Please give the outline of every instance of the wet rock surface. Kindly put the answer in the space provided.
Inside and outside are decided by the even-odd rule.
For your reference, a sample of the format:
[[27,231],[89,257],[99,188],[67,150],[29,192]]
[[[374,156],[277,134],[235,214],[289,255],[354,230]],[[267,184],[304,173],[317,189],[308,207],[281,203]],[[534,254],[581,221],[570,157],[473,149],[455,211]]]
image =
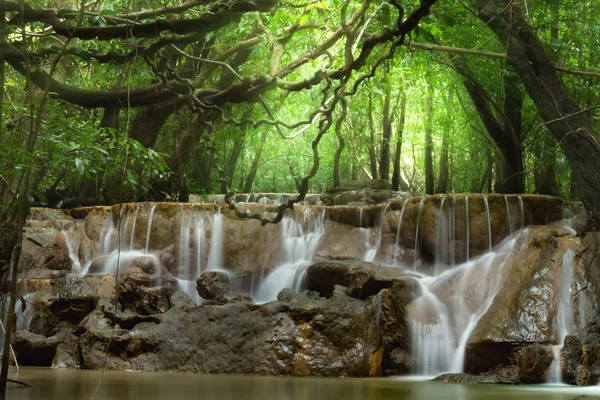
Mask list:
[[307,289],[317,291],[326,297],[331,296],[335,285],[340,285],[348,288],[349,295],[353,297],[365,299],[380,292],[380,291],[391,287],[393,283],[399,280],[407,279],[406,272],[398,268],[390,267],[384,267],[374,263],[359,261],[324,261],[310,265],[307,270]]
[[597,385],[600,381],[600,327],[597,322],[592,322],[585,327],[578,335],[571,335],[566,337],[562,352],[563,365],[563,376],[566,383],[581,385]]
[[[109,350],[107,367],[111,369],[168,370],[215,373],[245,373],[304,376],[369,376],[379,374],[383,349],[380,335],[375,325],[375,310],[367,302],[350,298],[339,291],[329,299],[313,298],[306,293],[289,295],[287,301],[279,301],[261,305],[240,302],[173,309],[156,316],[156,322],[141,322],[129,330],[117,329]],[[84,368],[98,369],[104,365],[104,351],[113,331],[104,309],[100,307],[84,323],[85,331],[80,340]]]
[[378,204],[390,200],[392,196],[391,184],[384,180],[363,180],[361,181],[352,181],[342,182],[339,187],[331,188],[326,189],[321,195],[321,201],[326,205],[359,205]]
[[211,300],[223,298],[230,290],[230,280],[228,274],[221,272],[212,271],[203,273],[196,281],[196,288],[199,294],[202,298]]
[[465,373],[445,374],[438,376],[432,380],[438,382],[450,383],[473,384],[509,384],[514,385],[520,383],[518,369],[514,366],[510,366],[506,367],[501,367],[493,371],[478,375],[473,375]]

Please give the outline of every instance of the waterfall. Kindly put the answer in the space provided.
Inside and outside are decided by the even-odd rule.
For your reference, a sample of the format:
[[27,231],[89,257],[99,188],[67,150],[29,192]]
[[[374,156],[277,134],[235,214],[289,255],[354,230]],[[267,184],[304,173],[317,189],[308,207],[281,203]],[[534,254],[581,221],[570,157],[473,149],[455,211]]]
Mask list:
[[135,231],[137,220],[138,215],[140,207],[139,205],[137,206],[136,207],[135,212],[132,224],[131,236],[130,241],[129,250],[133,250],[134,249],[135,241]]
[[520,212],[520,227],[522,230],[525,226],[524,219],[524,208],[523,203],[522,196],[519,195],[518,197]]
[[562,383],[562,375],[560,357],[560,350],[564,344],[565,337],[575,333],[575,322],[573,312],[572,298],[571,291],[571,286],[573,278],[573,262],[575,254],[573,250],[569,249],[563,255],[562,264],[562,268],[560,276],[559,285],[557,292],[558,302],[556,310],[556,329],[558,341],[558,345],[553,346],[553,353],[554,357],[553,366],[551,369],[551,373],[548,379],[549,383]]
[[513,233],[512,228],[511,213],[509,205],[508,198],[505,196],[503,196],[505,203],[507,219],[507,222],[509,235],[511,238]]
[[424,199],[423,197],[420,201],[419,206],[419,210],[418,210],[416,227],[415,236],[414,256],[413,265],[413,270],[416,270],[418,258],[419,250],[419,234],[421,218],[423,210],[424,204]]
[[395,250],[393,265],[396,266],[398,265],[397,262],[399,258],[402,258],[401,227],[404,214],[407,202],[408,201],[404,200],[401,209],[399,217],[398,226],[396,235]]
[[486,213],[488,232],[488,245],[489,251],[492,251],[492,232],[491,227],[490,212],[489,207],[488,200],[486,195],[483,195],[484,204]]
[[414,372],[418,375],[425,375],[429,376],[447,371],[451,361],[454,348],[448,311],[446,307],[428,288],[424,282],[419,282],[422,295],[408,306],[410,327],[412,340],[412,354],[417,363]]
[[212,221],[212,231],[210,251],[208,263],[208,271],[224,271],[223,264],[223,216],[219,207],[213,216]]
[[446,270],[450,263],[449,257],[451,242],[449,221],[446,214],[444,212],[444,207],[446,196],[444,196],[441,201],[439,210],[436,221],[435,236],[436,243],[434,275],[438,275]]
[[148,219],[147,226],[146,243],[145,250],[145,254],[148,254],[150,246],[151,231],[154,213],[155,212],[156,204],[154,204],[151,209],[150,212]]
[[[363,260],[369,262],[373,262],[381,245],[382,233],[384,218],[389,210],[389,205],[385,205],[381,210],[379,217],[379,222],[376,229],[375,234],[375,239],[373,243],[369,245],[363,258]],[[367,234],[370,232],[367,228]],[[362,213],[362,207],[361,210]],[[369,236],[366,237],[369,238]]]
[[282,238],[281,259],[280,263],[264,280],[260,285],[254,298],[256,302],[262,303],[276,299],[279,292],[285,288],[291,288],[299,292],[303,283],[306,272],[304,267],[310,264],[325,230],[325,211],[313,213],[310,208],[306,208],[298,220],[286,215],[281,222]]
[[71,270],[75,273],[79,273],[82,271],[82,267],[81,262],[72,245],[70,236],[63,225],[61,230],[61,234],[62,234],[66,244],[69,253],[69,257],[72,262],[72,266]]
[[[482,317],[486,314],[502,286],[503,272],[507,259],[515,249],[518,236],[501,242],[496,251],[489,252],[446,271],[435,277],[426,276],[419,279],[422,295],[409,304],[407,309],[411,317],[412,348],[416,363],[414,372],[420,375],[433,375],[445,372],[462,372],[464,367],[464,357],[468,341]],[[457,282],[458,288],[453,294],[442,301],[436,290],[449,281]]]

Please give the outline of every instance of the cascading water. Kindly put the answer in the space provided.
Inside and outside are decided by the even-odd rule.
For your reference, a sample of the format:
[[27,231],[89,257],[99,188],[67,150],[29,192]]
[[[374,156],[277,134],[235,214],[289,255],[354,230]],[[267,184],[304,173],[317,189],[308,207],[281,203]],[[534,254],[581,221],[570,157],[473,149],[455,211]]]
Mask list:
[[281,264],[268,275],[260,285],[254,298],[255,301],[260,303],[275,300],[279,292],[285,288],[292,288],[298,291],[304,279],[306,273],[303,268],[311,263],[325,229],[325,210],[313,213],[311,208],[306,208],[303,213],[299,215],[297,220],[287,215],[281,220],[282,237]]
[[511,217],[511,211],[509,205],[508,198],[505,196],[503,196],[505,204],[506,209],[507,223],[509,234],[510,237],[512,237],[513,233]]
[[[373,262],[381,245],[383,224],[384,218],[389,210],[389,205],[385,205],[380,213],[379,220],[375,233],[375,237],[373,243],[369,244],[364,256],[363,260],[369,262]],[[369,243],[370,234],[367,237],[367,243]],[[367,228],[367,234],[369,231]]]
[[416,270],[417,266],[418,259],[419,253],[419,247],[420,237],[419,235],[421,219],[422,219],[422,214],[424,206],[424,202],[425,198],[424,198],[420,200],[418,212],[416,227],[415,238],[414,255],[413,270]]
[[208,271],[224,271],[223,264],[223,216],[221,212],[220,208],[218,208],[212,219],[212,232],[210,252],[209,256],[208,265]]
[[487,219],[488,237],[488,245],[489,251],[492,251],[492,234],[491,225],[490,214],[489,205],[488,201],[487,196],[484,195],[483,197],[486,214]]
[[396,234],[396,238],[394,254],[393,265],[398,267],[398,260],[402,259],[402,254],[403,250],[401,247],[401,238],[402,230],[401,230],[403,218],[407,203],[407,200],[403,201],[399,217],[398,226]]
[[147,227],[146,242],[145,253],[148,254],[150,246],[151,231],[152,227],[154,212],[155,212],[156,204],[154,204],[151,209],[150,212],[148,219]]
[[522,196],[519,195],[518,197],[520,213],[520,227],[522,230],[525,226],[524,217],[524,208]]
[[560,356],[560,350],[564,344],[565,337],[575,333],[575,324],[572,301],[571,288],[573,277],[573,262],[575,254],[573,250],[569,249],[564,253],[562,261],[562,268],[560,278],[560,285],[557,292],[558,303],[556,310],[556,329],[558,341],[558,345],[553,346],[553,351],[554,359],[550,375],[548,381],[550,383],[562,383],[562,376]]

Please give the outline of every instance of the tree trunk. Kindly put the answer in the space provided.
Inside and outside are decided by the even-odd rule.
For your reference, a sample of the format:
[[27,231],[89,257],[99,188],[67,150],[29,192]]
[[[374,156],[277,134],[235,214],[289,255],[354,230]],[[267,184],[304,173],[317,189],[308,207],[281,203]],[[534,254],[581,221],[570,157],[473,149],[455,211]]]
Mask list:
[[244,193],[250,193],[260,164],[261,154],[264,148],[266,142],[268,131],[267,129],[264,129],[261,135],[260,142],[253,159],[250,170],[243,189]]
[[433,92],[434,90],[432,85],[428,83],[426,99],[425,122],[425,158],[424,156],[425,170],[426,194],[434,194],[434,182],[433,159],[433,142],[432,138],[433,120]]
[[407,100],[405,91],[402,89],[400,104],[400,116],[396,133],[396,142],[393,166],[392,186],[393,190],[398,191],[398,190],[407,191],[408,189],[408,185],[401,176],[401,165],[402,145],[406,114],[406,106]]
[[339,187],[341,182],[340,173],[340,165],[341,155],[345,147],[345,141],[342,134],[341,130],[342,124],[345,120],[347,108],[347,104],[345,100],[342,103],[342,108],[341,113],[339,117],[336,122],[335,128],[335,132],[338,140],[338,146],[334,155],[333,182],[333,187]]
[[439,165],[439,175],[436,193],[447,193],[449,173],[449,146],[450,132],[452,125],[453,103],[453,90],[451,89],[448,95],[448,103],[446,109],[449,119],[446,123],[443,130],[443,137]]
[[370,168],[371,174],[373,179],[378,179],[379,175],[378,174],[377,161],[375,149],[376,148],[375,141],[375,131],[373,113],[373,106],[372,91],[369,91],[368,106],[368,116],[370,137],[369,154],[370,164]]
[[561,146],[573,172],[573,176],[580,191],[581,198],[588,215],[589,223],[588,228],[597,229],[600,225],[600,150],[600,137],[594,129],[594,123],[572,98],[531,27],[526,22],[520,6],[509,0],[476,0],[472,2],[478,11],[479,18],[491,28],[507,50],[507,62],[514,70],[521,80],[530,97],[535,104],[548,129]]
[[227,179],[227,182],[221,182],[221,193],[226,194],[228,186],[233,182],[233,178],[238,161],[241,153],[243,149],[245,136],[245,130],[246,129],[242,128],[239,137],[235,139],[231,153],[225,167],[225,179]]
[[501,175],[496,175],[496,193],[524,193],[524,182],[521,137],[521,111],[523,103],[523,97],[518,85],[518,77],[506,71],[503,77],[504,105],[501,107],[494,102],[493,98],[479,81],[475,77],[464,60],[454,59],[453,66],[464,78],[463,82],[487,132],[501,152],[505,160],[502,164]]
[[390,158],[390,146],[392,130],[392,119],[390,111],[391,93],[391,84],[387,78],[384,82],[384,100],[382,116],[382,139],[380,147],[380,178],[389,182]]
[[534,174],[534,184],[535,186],[534,193],[555,196],[560,196],[554,168],[555,160],[555,153],[554,149],[555,143],[552,137],[545,133],[541,142],[536,145],[534,149],[534,153],[536,157],[536,166],[533,172]]

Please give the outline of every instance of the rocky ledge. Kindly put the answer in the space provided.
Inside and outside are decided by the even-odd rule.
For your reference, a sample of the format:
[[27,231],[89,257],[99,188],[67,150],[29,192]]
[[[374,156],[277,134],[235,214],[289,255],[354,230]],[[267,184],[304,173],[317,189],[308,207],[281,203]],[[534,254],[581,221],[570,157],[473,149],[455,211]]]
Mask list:
[[[173,285],[168,285],[159,290],[143,287],[130,277],[120,280],[117,285],[118,301],[110,298],[65,298],[51,302],[46,312],[36,314],[29,331],[19,331],[15,341],[15,349],[22,364],[92,369],[100,368],[149,371],[168,370],[210,373],[239,373],[304,376],[377,376],[387,373],[407,372],[410,368],[408,328],[405,307],[418,293],[416,282],[409,278],[385,279],[385,288],[367,297],[356,295],[356,285],[342,286],[333,281],[322,289],[328,296],[309,290],[298,293],[285,288],[274,302],[256,305],[246,296],[230,293],[227,279],[222,274],[207,272],[197,280],[198,291],[211,300],[198,306],[183,292]],[[356,275],[359,266],[339,263],[338,270],[346,269]],[[361,266],[363,270],[385,269],[368,264]],[[377,284],[375,277],[370,282]]]

